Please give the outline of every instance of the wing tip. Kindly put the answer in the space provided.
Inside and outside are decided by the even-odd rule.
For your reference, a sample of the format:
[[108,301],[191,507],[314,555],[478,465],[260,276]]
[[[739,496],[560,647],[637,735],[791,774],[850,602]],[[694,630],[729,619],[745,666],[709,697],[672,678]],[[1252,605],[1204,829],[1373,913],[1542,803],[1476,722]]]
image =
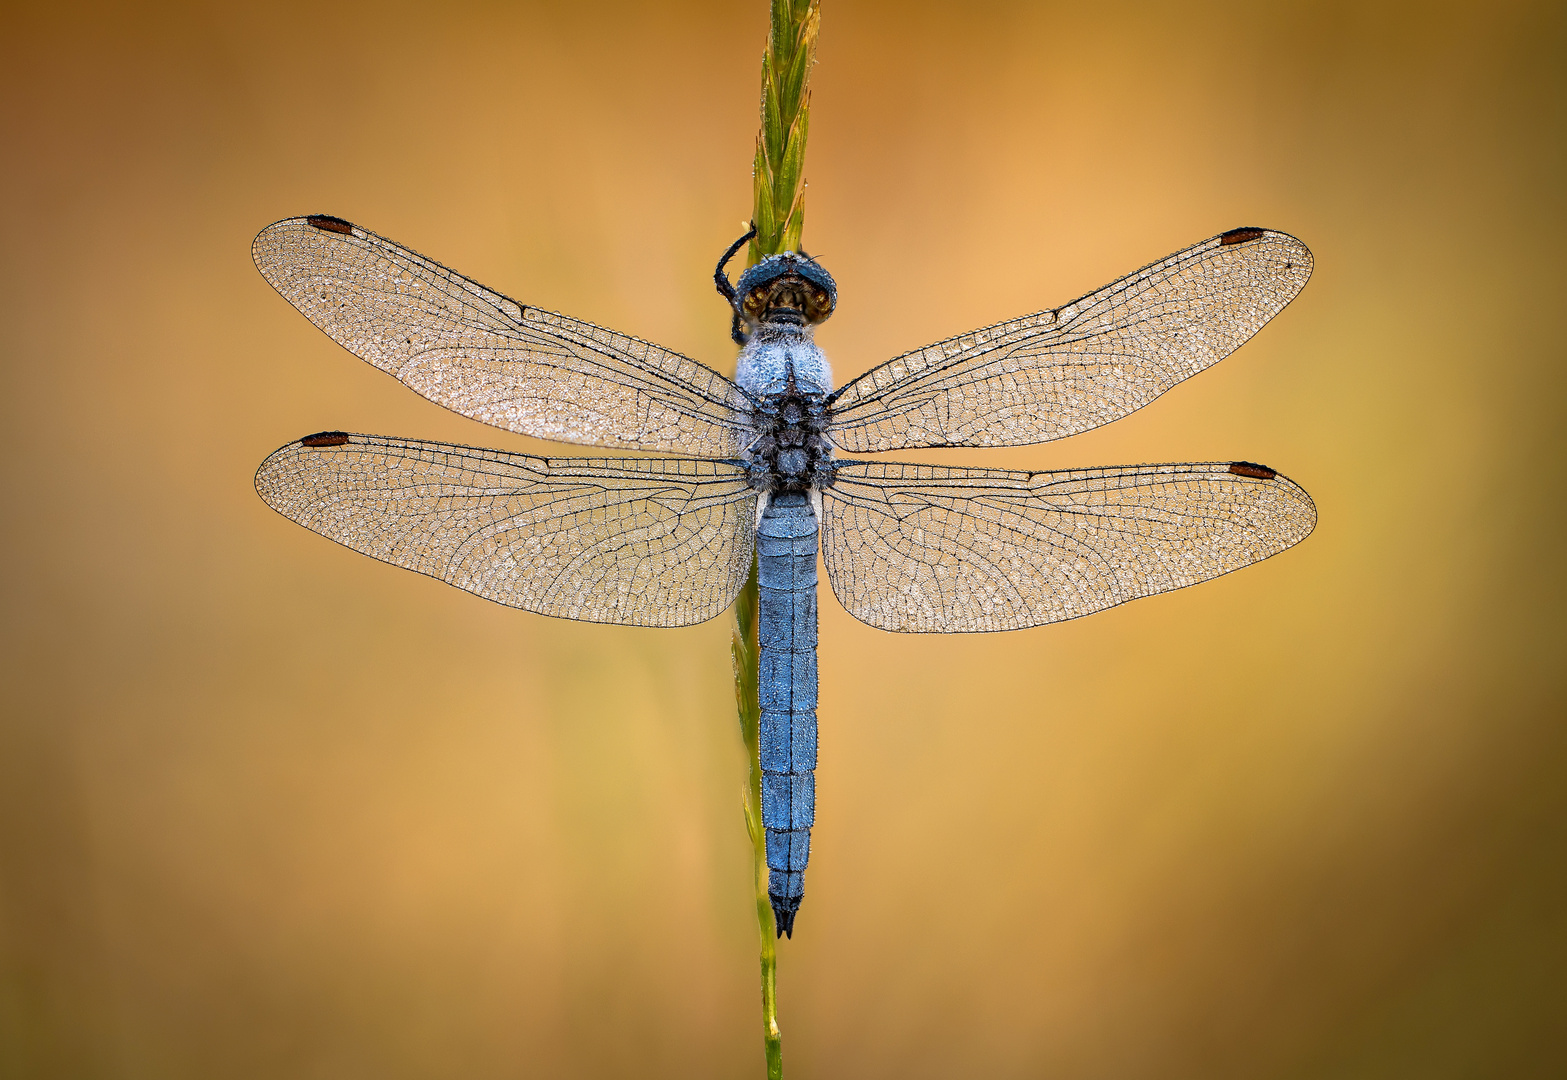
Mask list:
[[1314,270],[1314,257],[1308,246],[1298,238],[1286,232],[1252,226],[1230,229],[1205,243],[1224,248],[1246,245],[1259,240],[1270,242],[1271,249],[1265,257],[1271,264],[1282,286],[1280,310],[1298,295],[1310,278]]
[[312,214],[281,219],[268,225],[258,232],[253,242],[253,252],[258,249],[264,238],[277,231],[287,229],[295,229],[304,226],[341,235],[352,235],[357,227],[345,219],[326,214]]
[[1260,562],[1292,547],[1309,537],[1315,530],[1319,521],[1318,510],[1314,501],[1306,490],[1290,478],[1267,466],[1248,461],[1236,461],[1228,464],[1227,472],[1234,475],[1267,482],[1280,498],[1291,500],[1299,517],[1297,526],[1290,530],[1276,549],[1255,561]]
[[1292,258],[1285,262],[1285,269],[1294,269],[1298,266],[1308,271],[1312,268],[1313,258],[1311,251],[1299,238],[1283,231],[1251,226],[1231,229],[1218,235],[1215,239],[1219,247],[1235,246],[1262,239],[1272,240],[1276,243],[1281,242],[1298,251],[1298,258]]
[[272,508],[291,517],[283,507],[277,480],[278,470],[286,468],[285,463],[300,450],[342,446],[350,443],[351,433],[333,430],[319,432],[287,443],[272,452],[259,465],[253,479],[253,484],[259,496]]

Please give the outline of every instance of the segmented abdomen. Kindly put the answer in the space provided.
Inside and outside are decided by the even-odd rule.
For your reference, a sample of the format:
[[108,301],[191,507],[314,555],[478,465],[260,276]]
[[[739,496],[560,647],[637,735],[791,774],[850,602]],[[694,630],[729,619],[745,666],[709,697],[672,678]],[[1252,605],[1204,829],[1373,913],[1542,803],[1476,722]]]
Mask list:
[[792,934],[792,925],[803,894],[803,875],[809,855],[809,830],[814,821],[814,771],[817,753],[817,520],[805,493],[777,493],[771,497],[757,531],[760,752],[762,775],[762,811],[769,871],[769,891],[779,934]]

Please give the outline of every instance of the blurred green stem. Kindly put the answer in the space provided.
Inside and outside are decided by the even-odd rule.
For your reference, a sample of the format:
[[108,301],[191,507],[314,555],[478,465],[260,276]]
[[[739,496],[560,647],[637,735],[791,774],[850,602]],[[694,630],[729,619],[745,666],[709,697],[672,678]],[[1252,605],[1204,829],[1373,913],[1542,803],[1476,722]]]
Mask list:
[[[753,222],[758,230],[748,249],[748,266],[778,252],[799,249],[803,225],[803,164],[809,117],[809,77],[814,63],[819,20],[819,0],[772,0],[769,38],[762,65],[761,125],[755,154]],[[736,623],[732,645],[737,707],[750,768],[743,810],[754,856],[757,918],[761,943],[761,973],[765,1055],[769,1080],[782,1080],[781,1036],[777,1021],[776,976],[776,931],[769,897],[764,828],[762,820],[757,661],[757,576],[754,558],[750,575],[735,605]]]
[[756,913],[761,945],[761,966],[764,1042],[769,1080],[781,1079],[781,1036],[777,1022],[776,991],[776,937],[768,889],[768,871],[765,854],[765,834],[761,816],[761,773],[759,757],[759,720],[757,662],[757,574],[754,557],[750,575],[735,604],[736,623],[733,634],[732,651],[737,707],[749,764],[749,772],[743,805],[746,825],[753,847]]

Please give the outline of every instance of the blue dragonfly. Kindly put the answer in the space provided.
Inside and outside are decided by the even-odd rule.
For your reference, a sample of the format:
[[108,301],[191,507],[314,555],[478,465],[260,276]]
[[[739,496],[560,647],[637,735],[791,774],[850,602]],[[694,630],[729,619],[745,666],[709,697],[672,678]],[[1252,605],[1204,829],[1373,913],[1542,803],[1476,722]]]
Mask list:
[[509,606],[559,618],[637,626],[681,627],[718,617],[737,597],[755,561],[758,578],[760,758],[769,888],[778,933],[793,935],[815,814],[818,551],[836,597],[853,616],[884,631],[955,633],[1019,629],[1065,620],[1212,578],[1274,555],[1312,532],[1317,511],[1304,490],[1267,466],[1237,461],[1030,471],[895,463],[840,456],[917,448],[1014,446],[1056,440],[1124,417],[1237,349],[1296,296],[1311,274],[1312,255],[1298,239],[1270,229],[1236,228],[1180,251],[1073,302],[975,330],[898,356],[837,388],[813,331],[837,306],[834,279],[806,253],[784,252],[748,268],[733,285],[724,269],[750,233],[726,251],[715,273],[740,351],[734,380],[658,345],[509,299],[391,241],[336,217],[317,215],[277,221],[253,241],[255,264],[281,295],[336,342],[425,397],[472,419],[536,438],[670,457],[545,457],[433,442],[328,431],[291,441],[264,460],[254,480],[261,498],[284,516],[347,547]]

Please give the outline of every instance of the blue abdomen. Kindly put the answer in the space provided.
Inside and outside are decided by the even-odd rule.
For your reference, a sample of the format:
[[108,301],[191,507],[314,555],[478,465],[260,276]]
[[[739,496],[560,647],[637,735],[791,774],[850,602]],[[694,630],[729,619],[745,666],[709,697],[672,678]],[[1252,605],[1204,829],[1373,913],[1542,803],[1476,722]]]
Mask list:
[[814,821],[814,771],[817,753],[817,542],[818,524],[806,493],[773,493],[757,530],[758,587],[758,662],[763,823],[765,827],[770,896],[779,934],[790,933],[803,893],[803,875],[809,855],[810,828]]

